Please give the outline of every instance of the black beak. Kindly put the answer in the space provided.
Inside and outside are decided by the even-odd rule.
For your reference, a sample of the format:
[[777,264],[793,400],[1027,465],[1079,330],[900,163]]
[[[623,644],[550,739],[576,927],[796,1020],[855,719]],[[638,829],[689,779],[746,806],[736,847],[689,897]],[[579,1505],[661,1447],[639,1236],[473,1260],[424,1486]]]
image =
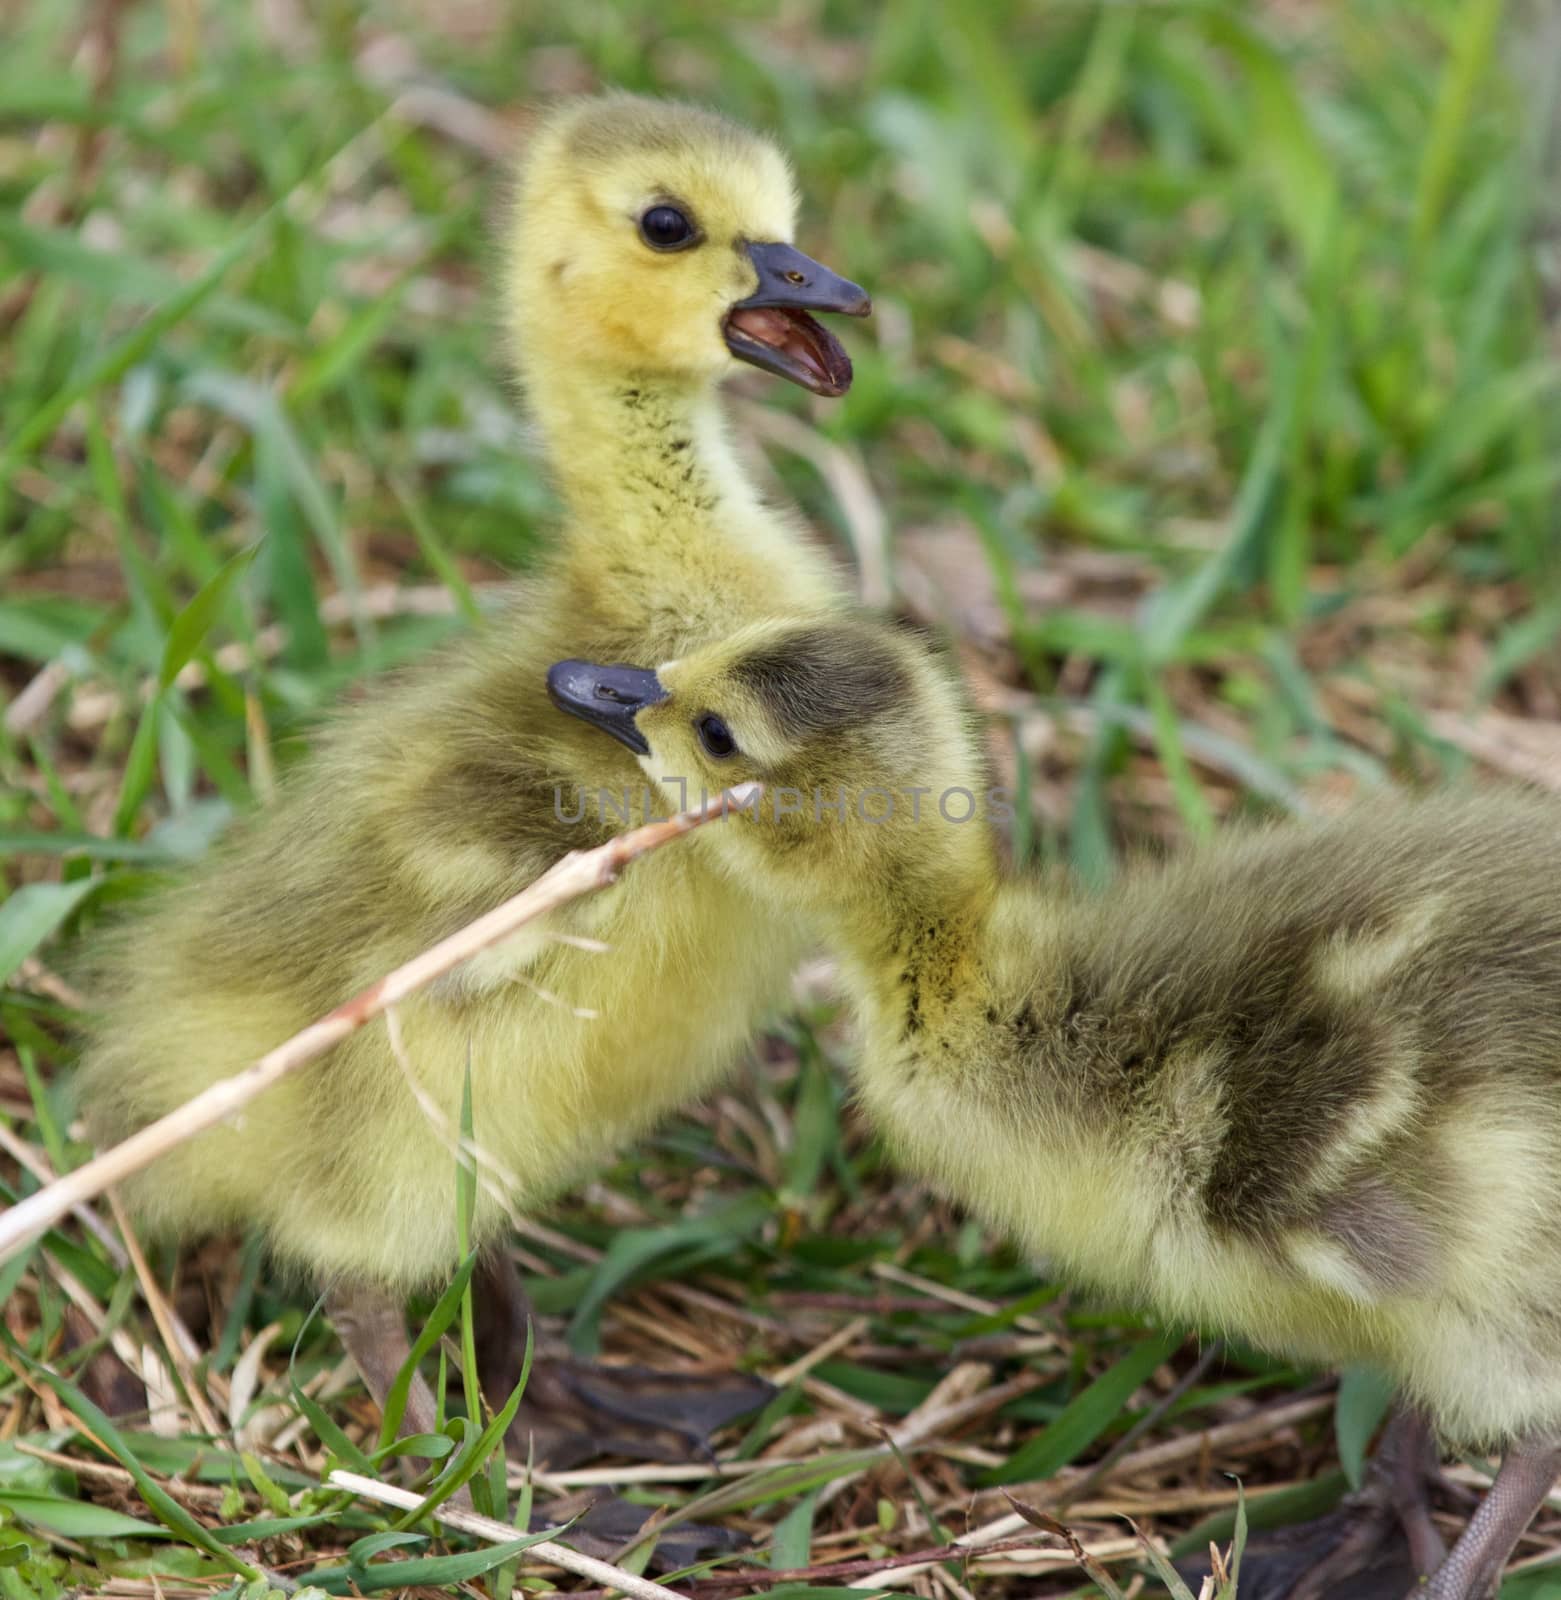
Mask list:
[[565,660],[554,664],[548,671],[547,684],[550,697],[557,707],[612,735],[637,754],[649,754],[649,745],[633,721],[638,710],[666,699],[668,694],[652,671],[624,666],[602,666],[579,660]]
[[723,325],[727,345],[735,357],[794,381],[816,393],[835,397],[844,394],[852,381],[851,362],[837,339],[807,313],[817,311],[864,317],[871,313],[871,299],[859,286],[844,279],[787,243],[749,243],[744,247],[758,274],[757,291],[731,308]]
[[765,243],[747,243],[746,250],[759,275],[756,292],[733,308],[777,308],[839,313],[862,318],[871,314],[871,299],[863,289],[784,242]]

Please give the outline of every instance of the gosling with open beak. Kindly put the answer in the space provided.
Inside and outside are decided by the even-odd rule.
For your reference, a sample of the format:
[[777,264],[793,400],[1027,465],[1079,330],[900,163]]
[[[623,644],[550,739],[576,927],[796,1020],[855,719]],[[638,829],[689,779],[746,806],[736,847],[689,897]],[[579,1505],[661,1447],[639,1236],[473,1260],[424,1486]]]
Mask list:
[[722,325],[727,346],[738,359],[785,378],[825,397],[839,397],[849,389],[852,379],[852,362],[838,340],[808,313],[814,311],[864,317],[871,314],[871,300],[865,291],[786,243],[749,243],[744,247],[758,274],[757,291],[732,307]]

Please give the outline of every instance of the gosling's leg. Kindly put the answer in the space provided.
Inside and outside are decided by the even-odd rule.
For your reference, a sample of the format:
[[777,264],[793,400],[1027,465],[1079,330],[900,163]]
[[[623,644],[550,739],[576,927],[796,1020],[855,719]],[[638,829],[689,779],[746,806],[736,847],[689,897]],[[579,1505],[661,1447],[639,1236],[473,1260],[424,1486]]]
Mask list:
[[1481,1600],[1493,1593],[1503,1568],[1516,1543],[1561,1473],[1561,1448],[1554,1439],[1516,1441],[1505,1454],[1500,1471],[1460,1539],[1425,1587],[1412,1591],[1413,1600]]
[[478,1261],[472,1287],[474,1307],[474,1331],[478,1371],[485,1400],[496,1410],[504,1405],[521,1377],[529,1322],[535,1324],[531,1304],[519,1273],[509,1255],[501,1249],[489,1249]]
[[[1396,1600],[1410,1582],[1421,1581],[1444,1559],[1445,1549],[1430,1517],[1429,1490],[1439,1477],[1436,1443],[1425,1418],[1409,1407],[1399,1407],[1392,1415],[1368,1464],[1365,1482],[1333,1511],[1315,1520],[1274,1529],[1251,1537],[1242,1569],[1241,1600]],[[1178,1571],[1194,1587],[1210,1571],[1206,1558],[1192,1558],[1178,1564]]]
[[1382,1433],[1374,1460],[1379,1490],[1397,1518],[1407,1538],[1414,1568],[1421,1577],[1433,1573],[1446,1557],[1446,1546],[1432,1519],[1429,1488],[1440,1479],[1440,1453],[1434,1432],[1422,1412],[1406,1405],[1398,1408]]
[[[328,1316],[369,1391],[383,1413],[391,1385],[411,1353],[402,1305],[384,1291],[365,1284],[337,1283],[328,1292],[326,1306]],[[415,1372],[409,1389],[401,1427],[402,1435],[436,1432],[437,1409],[431,1390],[421,1374]]]
[[[711,1379],[636,1368],[605,1368],[568,1360],[534,1357],[527,1387],[506,1439],[510,1455],[560,1469],[604,1453],[680,1461],[709,1448],[705,1430],[761,1404],[774,1391],[761,1381],[730,1375]],[[474,1282],[476,1353],[483,1391],[491,1407],[503,1406],[519,1379],[532,1306],[509,1254],[495,1250],[480,1260]],[[570,1543],[585,1552],[609,1559],[643,1528],[647,1509],[607,1493],[578,1515],[570,1529]],[[650,1564],[656,1572],[679,1570],[714,1555],[729,1554],[748,1543],[736,1530],[689,1521],[666,1530],[658,1537]],[[533,1525],[545,1525],[548,1517],[538,1509]],[[715,1395],[717,1423],[707,1415]],[[651,1411],[642,1417],[636,1404]]]
[[1410,1406],[1397,1407],[1377,1443],[1362,1490],[1346,1498],[1344,1529],[1332,1550],[1303,1576],[1289,1592],[1288,1600],[1318,1600],[1344,1594],[1380,1592],[1380,1580],[1367,1575],[1386,1572],[1401,1564],[1405,1540],[1413,1572],[1421,1580],[1435,1570],[1447,1553],[1430,1515],[1429,1486],[1439,1477],[1439,1458],[1435,1438],[1425,1416]]
[[[520,1275],[507,1251],[497,1249],[486,1252],[477,1265],[473,1285],[476,1356],[481,1387],[488,1405],[496,1410],[504,1405],[521,1377],[529,1323],[535,1337],[539,1336],[529,1298]],[[507,1442],[513,1454],[561,1471],[594,1453],[589,1434],[561,1423],[554,1364],[534,1353],[527,1388],[508,1431]]]

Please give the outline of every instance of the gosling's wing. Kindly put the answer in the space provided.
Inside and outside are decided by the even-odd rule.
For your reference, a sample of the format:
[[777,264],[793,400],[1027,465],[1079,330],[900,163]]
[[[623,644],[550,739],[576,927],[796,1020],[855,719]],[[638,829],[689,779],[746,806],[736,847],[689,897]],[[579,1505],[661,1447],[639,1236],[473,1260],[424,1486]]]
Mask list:
[[1079,933],[1068,944],[1057,1008],[1059,1036],[1100,1103],[1130,1107],[1183,1099],[1200,1121],[1186,1136],[1208,1155],[1190,1176],[1210,1224],[1261,1235],[1306,1214],[1320,1192],[1368,1160],[1395,1169],[1412,1185],[1434,1179],[1415,1152],[1427,1116],[1445,1117],[1481,1089],[1540,1100],[1561,1135],[1561,949],[1561,807],[1520,796],[1408,806],[1388,803],[1321,826],[1278,828],[1230,838],[1159,871],[1137,873],[1079,917]]

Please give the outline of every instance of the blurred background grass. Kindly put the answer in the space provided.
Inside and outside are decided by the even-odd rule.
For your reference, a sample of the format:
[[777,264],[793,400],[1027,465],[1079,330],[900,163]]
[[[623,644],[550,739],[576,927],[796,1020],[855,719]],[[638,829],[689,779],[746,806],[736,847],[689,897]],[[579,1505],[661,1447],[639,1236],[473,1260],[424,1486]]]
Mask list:
[[[759,469],[861,570],[864,594],[949,629],[1022,801],[1014,850],[1103,878],[1123,845],[1201,833],[1235,810],[1328,807],[1366,787],[1484,771],[1561,786],[1560,17],[1538,0],[1272,0],[1259,4],[795,0],[781,7],[674,0],[539,8],[499,3],[12,2],[0,72],[0,878],[27,891],[0,910],[0,1100],[14,1193],[76,1158],[69,1095],[71,941],[266,793],[325,703],[460,626],[547,539],[552,506],[499,352],[491,267],[509,160],[541,98],[607,84],[701,99],[775,132],[796,156],[805,201],[801,244],[872,290],[875,319],[847,332],[858,375],[847,399],[825,405],[750,376],[733,387]],[[780,1567],[936,1542],[942,1514],[987,1473],[1023,1481],[1096,1455],[1191,1366],[1191,1350],[1140,1382],[1138,1325],[1063,1298],[1040,1314],[1029,1271],[887,1175],[842,1113],[830,1014],[814,1009],[764,1049],[736,1094],[690,1116],[567,1209],[532,1261],[546,1310],[598,1317],[608,1288],[637,1293],[602,1329],[630,1351],[646,1315],[691,1316],[666,1283],[765,1309],[716,1352],[774,1364],[861,1314],[864,1325],[769,1424],[837,1445],[924,1403],[954,1354],[985,1338],[997,1386],[1028,1370],[1040,1386],[977,1415],[959,1452],[816,1507],[783,1485],[737,1519],[763,1545],[787,1512]],[[13,1338],[77,1373],[112,1332],[150,1338],[133,1278],[72,1229],[0,1276]],[[225,1375],[255,1328],[302,1314],[246,1253],[168,1264],[218,1308],[202,1372]],[[55,1583],[82,1560],[134,1585],[145,1550],[78,1523],[76,1540],[0,1497],[0,1526]],[[1154,1417],[1161,1432],[1212,1427],[1309,1381],[1236,1356]],[[1327,1412],[1239,1463],[1248,1481],[1296,1481],[1332,1464]],[[73,1425],[17,1367],[0,1388],[7,1433]],[[78,1503],[105,1485],[0,1455],[0,1477]],[[1173,1535],[1199,1507],[1176,1468],[1141,1515]],[[981,1578],[978,1593],[1067,1592],[1077,1576]],[[903,1305],[862,1293],[863,1272],[915,1276]],[[102,1315],[72,1334],[62,1265]],[[241,1473],[220,1515],[235,1522],[267,1497]],[[299,1373],[328,1373],[335,1349],[312,1334]],[[186,1540],[176,1549],[197,1589],[213,1560]],[[313,1436],[265,1457],[315,1467]],[[729,1226],[671,1227],[721,1200]]]

